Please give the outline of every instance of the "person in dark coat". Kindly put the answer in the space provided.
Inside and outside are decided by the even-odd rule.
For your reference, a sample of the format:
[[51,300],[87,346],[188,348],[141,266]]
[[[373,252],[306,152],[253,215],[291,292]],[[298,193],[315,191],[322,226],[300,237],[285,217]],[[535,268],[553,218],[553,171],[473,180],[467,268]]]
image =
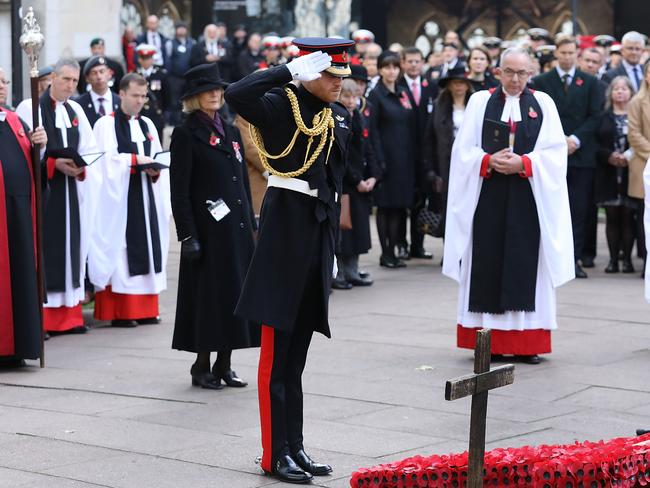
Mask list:
[[159,137],[162,141],[162,133],[165,123],[164,117],[165,101],[165,95],[167,88],[167,73],[165,69],[154,64],[154,55],[156,51],[153,45],[142,44],[137,47],[138,61],[139,67],[136,72],[141,75],[147,80],[148,86],[148,99],[141,113],[152,120],[158,132]]
[[[342,77],[350,74],[346,52],[354,41],[329,38],[302,38],[293,41],[305,54],[287,64],[256,72],[229,86],[225,95],[227,103],[249,122],[264,165],[270,174],[261,212],[259,238],[236,311],[241,317],[262,323],[262,342],[258,375],[258,386],[263,454],[260,465],[264,471],[284,481],[307,483],[315,476],[329,474],[332,470],[330,465],[316,463],[305,453],[303,442],[303,410],[302,377],[312,336],[315,331],[331,337],[328,318],[329,293],[335,267],[334,252],[339,223],[342,182],[347,156],[350,121],[346,109],[337,103]],[[291,80],[302,81],[298,87]],[[312,137],[317,143],[309,144]]]
[[88,59],[83,67],[82,76],[90,85],[91,89],[74,99],[83,109],[92,128],[99,118],[117,111],[120,105],[120,99],[119,95],[111,91],[108,86],[108,81],[111,75],[107,63],[107,58],[98,55]]
[[260,33],[254,32],[249,35],[246,49],[245,49],[239,53],[237,60],[238,73],[240,77],[244,77],[252,73],[257,70],[264,59],[264,57],[261,52],[261,43],[262,39]]
[[[198,65],[186,73],[186,91],[183,95],[184,110],[188,115],[184,123],[173,131],[171,143],[171,198],[178,239],[182,242],[177,305],[172,348],[197,353],[197,358],[191,369],[192,384],[210,389],[221,389],[221,379],[230,387],[247,386],[230,367],[231,350],[259,346],[259,326],[234,315],[235,308],[254,249],[253,233],[256,229],[241,138],[237,129],[224,123],[217,111],[223,101],[223,90],[226,84],[220,77],[217,64]],[[210,370],[210,354],[213,350],[218,352],[216,361]]]
[[[85,63],[96,56],[104,57],[105,63],[109,69],[108,86],[113,92],[117,93],[119,90],[119,86],[121,79],[124,75],[124,70],[121,63],[105,56],[105,41],[101,38],[93,38],[90,43],[91,57],[81,61],[80,64],[81,73],[85,73]],[[91,89],[91,84],[86,80],[85,76],[81,76],[77,85],[77,91],[80,96]]]
[[635,236],[635,226],[634,217],[637,205],[628,195],[628,163],[632,155],[627,138],[628,129],[627,106],[634,93],[634,88],[629,77],[620,76],[613,79],[607,90],[606,99],[606,110],[597,134],[598,141],[595,192],[595,200],[598,205],[604,207],[606,212],[606,234],[611,259],[605,269],[606,274],[619,272],[619,251],[623,252],[623,273],[633,273],[634,269],[631,259],[631,254]]
[[469,54],[467,67],[468,69],[467,77],[470,81],[472,85],[473,91],[477,91],[481,90],[494,88],[499,85],[499,82],[493,74],[491,69],[492,61],[487,49],[479,46],[472,49]]
[[167,85],[165,105],[167,112],[166,116],[170,125],[175,126],[180,125],[182,120],[180,96],[184,91],[184,73],[190,68],[191,52],[196,42],[193,38],[188,36],[188,28],[186,23],[179,21],[175,23],[175,38],[166,40],[165,51],[166,49],[165,64],[165,68],[167,72]]
[[216,62],[225,80],[230,80],[232,67],[234,61],[232,57],[232,48],[229,40],[224,37],[220,37],[220,30],[225,33],[225,28],[220,22],[219,25],[209,24],[204,28],[203,38],[193,46],[191,53],[190,63],[193,67],[202,64]]
[[359,273],[358,265],[359,255],[367,253],[371,246],[371,239],[369,217],[371,206],[370,195],[376,183],[379,172],[369,139],[369,128],[368,119],[362,116],[358,106],[360,90],[356,82],[351,79],[345,79],[342,85],[340,101],[347,109],[351,118],[351,136],[349,145],[347,169],[343,182],[343,194],[349,196],[349,204],[352,229],[341,229],[339,246],[337,252],[339,272],[333,283],[333,289],[349,289],[353,286],[370,286],[374,282],[368,277],[362,277]]
[[399,242],[407,209],[413,207],[416,170],[415,159],[416,143],[416,120],[413,114],[413,106],[406,90],[397,84],[400,71],[400,58],[398,54],[390,51],[384,51],[377,61],[381,78],[368,97],[374,109],[371,118],[371,126],[370,133],[373,146],[382,174],[379,182],[373,193],[375,204],[377,208],[377,228],[382,249],[380,265],[393,269],[407,266],[404,262],[396,257],[395,250]]
[[441,91],[439,97],[435,102],[425,132],[423,143],[423,163],[426,179],[433,188],[438,191],[440,196],[439,203],[440,212],[443,220],[442,224],[444,228],[449,180],[451,155],[453,144],[463,118],[464,112],[470,97],[473,92],[471,81],[466,77],[464,68],[456,68],[449,71],[446,77],[439,80]]

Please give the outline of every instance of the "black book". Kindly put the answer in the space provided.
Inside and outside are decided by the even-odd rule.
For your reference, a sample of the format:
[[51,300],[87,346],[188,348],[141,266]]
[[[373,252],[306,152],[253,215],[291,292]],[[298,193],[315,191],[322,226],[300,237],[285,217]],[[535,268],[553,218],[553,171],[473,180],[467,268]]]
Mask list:
[[47,150],[47,157],[56,158],[62,158],[71,159],[78,168],[89,166],[96,162],[100,157],[104,155],[104,152],[91,153],[83,155],[81,155],[75,150],[71,148],[60,148],[62,149]]
[[153,158],[155,162],[151,163],[142,164],[135,167],[139,170],[150,169],[155,169],[160,170],[165,169],[169,169],[170,163],[170,151],[164,151],[155,154]]
[[493,154],[501,150],[509,147],[510,126],[507,123],[486,119],[483,124],[482,141],[482,147],[485,152],[489,154]]

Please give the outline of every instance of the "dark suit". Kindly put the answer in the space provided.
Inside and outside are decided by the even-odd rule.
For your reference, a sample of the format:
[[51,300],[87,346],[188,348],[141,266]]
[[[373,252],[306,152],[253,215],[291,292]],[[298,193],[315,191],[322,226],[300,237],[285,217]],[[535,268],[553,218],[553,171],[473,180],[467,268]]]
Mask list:
[[[156,66],[157,65],[161,66],[165,64],[166,60],[166,46],[167,38],[163,35],[157,32],[156,33],[160,41],[159,45],[155,43],[150,43],[148,37],[148,31],[145,31],[136,38],[136,45],[139,45],[143,43],[150,44],[155,46],[160,49],[161,54],[162,58],[162,64],[156,62]],[[136,59],[137,57],[137,51],[136,53]]]
[[[221,52],[220,58],[217,62],[221,76],[227,81],[231,81],[232,70],[234,63],[232,55],[232,48],[229,41],[226,39],[221,39],[216,42],[218,47]],[[209,53],[205,39],[196,43],[192,49],[190,63],[193,66],[207,63],[206,57]]]
[[[105,57],[107,67],[113,72],[113,76],[108,83],[109,87],[113,92],[118,93],[119,91],[119,85],[121,80],[124,75],[124,70],[122,66],[119,62],[107,57]],[[80,61],[80,75],[77,90],[80,96],[81,95],[90,90],[90,84],[88,83],[83,75],[83,68],[88,59]]]
[[[622,61],[621,62],[618,67],[609,70],[604,73],[601,79],[608,85],[610,84],[612,80],[618,76],[624,76],[629,79],[629,76]],[[637,65],[639,68],[639,78],[641,84],[643,81],[643,68],[641,65]],[[631,80],[633,87],[636,87],[636,80]]]
[[[90,123],[92,128],[101,116],[96,110],[95,104],[93,102],[90,92],[87,92],[79,96],[74,99],[83,109]],[[120,106],[120,97],[114,93],[110,92],[111,100],[104,101],[104,106],[106,115],[116,111]]]
[[577,69],[566,93],[557,69],[554,69],[533,79],[534,88],[547,93],[556,103],[565,135],[575,135],[580,141],[580,147],[568,157],[567,179],[574,237],[574,252],[576,260],[582,258],[585,235],[585,226],[589,205],[592,201],[597,144],[595,138],[595,134],[599,126],[602,112],[602,90],[598,79]]

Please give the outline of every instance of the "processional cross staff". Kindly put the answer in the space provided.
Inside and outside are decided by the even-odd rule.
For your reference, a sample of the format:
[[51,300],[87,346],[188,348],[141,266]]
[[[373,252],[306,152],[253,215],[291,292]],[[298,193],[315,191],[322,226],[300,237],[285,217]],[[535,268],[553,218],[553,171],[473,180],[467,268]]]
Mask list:
[[512,384],[514,380],[514,365],[508,364],[490,370],[491,346],[491,332],[488,328],[477,331],[475,350],[474,373],[446,381],[445,399],[449,401],[472,396],[469,444],[469,459],[467,488],[482,488],[484,484],[484,465],[487,403],[489,390]]
[[[40,368],[45,367],[44,350],[45,333],[43,321],[44,283],[42,251],[42,204],[40,150],[40,145],[34,144],[32,150],[32,171],[34,180],[36,232],[36,260],[37,282],[39,305],[40,329],[41,338],[40,343]],[[31,7],[23,19],[22,34],[19,41],[21,46],[28,57],[30,64],[31,98],[32,106],[32,126],[34,130],[40,125],[39,114],[38,67],[39,55],[45,40],[34,14],[33,8]]]

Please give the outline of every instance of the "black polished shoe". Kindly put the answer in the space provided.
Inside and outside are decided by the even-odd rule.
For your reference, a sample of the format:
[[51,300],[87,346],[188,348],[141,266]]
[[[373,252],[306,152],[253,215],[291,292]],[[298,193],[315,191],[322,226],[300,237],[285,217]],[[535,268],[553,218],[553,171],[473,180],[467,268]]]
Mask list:
[[585,268],[593,268],[595,267],[594,258],[592,257],[583,257],[581,260],[582,267]]
[[332,282],[332,286],[331,284],[332,289],[341,290],[348,290],[352,288],[352,285],[344,279],[335,278]]
[[401,259],[397,259],[397,267],[399,268],[403,268],[407,267],[407,264]]
[[133,328],[138,326],[137,322],[133,320],[125,320],[119,319],[117,320],[112,320],[111,322],[111,326],[113,327],[128,328]]
[[575,272],[576,278],[588,278],[588,276],[587,274],[577,262],[575,264]]
[[232,387],[240,388],[245,387],[249,384],[238,377],[236,373],[231,369],[224,373],[218,373],[214,367],[212,370],[213,375],[218,379],[222,379],[225,382],[227,386]]
[[0,369],[10,369],[26,367],[26,363],[25,360],[18,358],[11,358],[7,359],[3,358],[0,358]]
[[629,260],[624,260],[622,266],[622,273],[634,273],[635,269],[631,261]]
[[275,477],[280,480],[288,483],[303,484],[309,483],[314,479],[311,473],[305,471],[299,467],[291,456],[287,455],[283,455],[274,462],[273,468],[273,472],[271,473],[265,471],[266,473]]
[[397,251],[396,255],[397,259],[406,260],[410,260],[409,253],[406,246],[397,246]]
[[381,256],[380,259],[380,266],[392,269],[400,267],[399,266],[399,261],[394,257],[389,257]]
[[370,286],[373,284],[373,280],[367,277],[363,278],[364,277],[360,277],[358,278],[352,278],[348,280],[348,283],[353,286],[357,287],[358,286]]
[[604,272],[609,274],[614,273],[618,273],[619,271],[619,267],[618,260],[610,260],[607,266],[604,271]]
[[362,278],[368,278],[370,275],[370,273],[366,271],[360,270],[358,270],[358,275]]
[[137,319],[136,322],[139,325],[149,325],[158,324],[161,322],[160,317],[151,317],[149,318]]
[[332,468],[330,465],[318,463],[314,462],[305,452],[303,448],[295,453],[292,453],[291,457],[293,458],[299,467],[315,476],[323,476],[328,474],[332,472]]
[[210,371],[196,372],[193,365],[191,369],[192,385],[195,386],[200,386],[201,388],[215,390],[220,390],[225,387],[221,384],[220,379],[216,377]]
[[88,326],[84,325],[83,325],[72,328],[68,332],[71,334],[84,334],[90,330]]
[[411,248],[410,255],[411,258],[422,259],[429,259],[427,260],[433,259],[433,254],[429,252],[428,252],[422,248],[418,249],[415,249]]
[[537,355],[519,355],[515,357],[521,362],[527,364],[535,365],[540,364],[541,360],[541,358]]

